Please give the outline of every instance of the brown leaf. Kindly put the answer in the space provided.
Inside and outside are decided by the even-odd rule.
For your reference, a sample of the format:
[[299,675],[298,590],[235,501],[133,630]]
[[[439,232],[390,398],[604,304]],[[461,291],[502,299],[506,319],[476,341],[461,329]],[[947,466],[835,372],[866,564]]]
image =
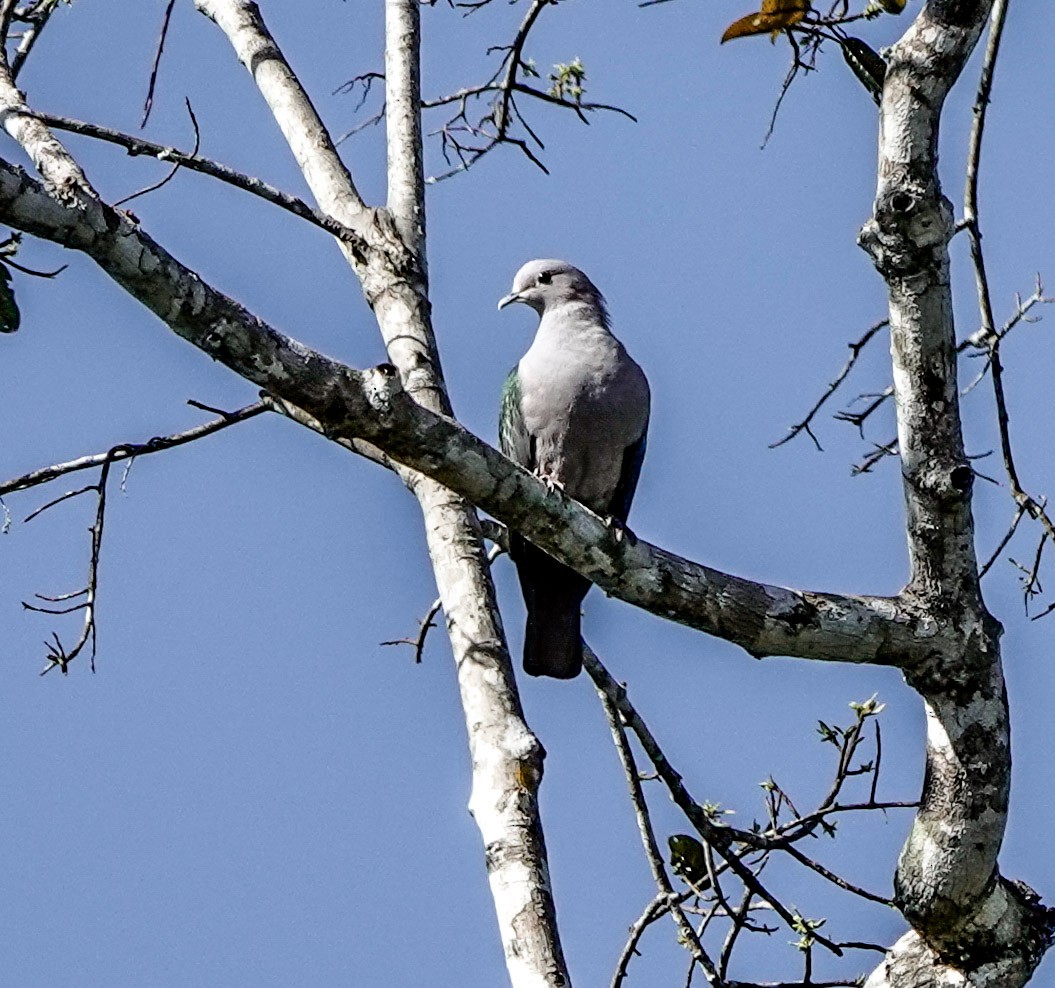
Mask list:
[[781,31],[801,21],[811,8],[809,0],[764,0],[761,11],[740,18],[728,27],[721,38],[721,43],[737,38]]

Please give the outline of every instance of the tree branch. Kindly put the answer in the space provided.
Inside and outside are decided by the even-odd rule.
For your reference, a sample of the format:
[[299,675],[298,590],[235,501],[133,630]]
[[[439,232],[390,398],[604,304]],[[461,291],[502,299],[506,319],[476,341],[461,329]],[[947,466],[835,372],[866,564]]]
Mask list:
[[[469,804],[487,850],[487,866],[510,977],[515,988],[544,985],[554,988],[569,983],[558,934],[537,797],[542,775],[543,748],[524,722],[478,519],[472,506],[429,478],[401,470],[401,475],[417,498],[424,518],[426,538],[455,658],[473,769],[473,789]],[[393,209],[365,210],[331,138],[267,29],[256,6],[246,0],[195,0],[198,9],[215,19],[261,88],[321,208],[362,233],[369,247],[361,255],[341,245],[373,310],[393,366],[390,374],[357,375],[335,364],[338,385],[322,405],[307,404],[285,389],[271,390],[331,428],[346,385],[370,379],[372,393],[385,404],[385,392],[401,377],[400,392],[417,411],[446,415],[451,412],[431,323],[425,264],[424,213],[412,214],[422,192],[408,187],[420,173],[420,128],[408,116],[419,108],[417,12],[409,9],[414,0],[386,0],[386,38],[409,63],[389,66],[389,92],[405,104],[388,116],[396,124],[389,140],[389,185]],[[346,439],[373,439],[337,428],[332,433]]]
[[823,448],[812,431],[811,426],[812,421],[821,408],[834,394],[853,368],[863,350],[879,330],[888,325],[888,320],[884,319],[874,324],[857,341],[847,344],[851,351],[851,357],[829,385],[804,418],[790,428],[786,436],[770,444],[770,448],[776,448],[790,441],[804,431],[809,435],[818,450]]
[[57,200],[66,203],[75,203],[85,199],[94,200],[98,198],[81,168],[30,109],[15,85],[7,54],[6,45],[14,4],[13,0],[4,0],[0,5],[0,119],[6,132],[23,147],[38,171],[55,191]]
[[386,0],[385,76],[387,140],[388,208],[404,243],[425,270],[424,254],[426,225],[421,122],[420,55],[420,12],[417,0]]
[[52,128],[90,137],[125,148],[130,156],[141,155],[149,156],[216,179],[259,197],[322,229],[348,244],[361,244],[361,238],[351,229],[327,214],[253,176],[246,175],[220,163],[197,154],[182,152],[175,148],[94,124],[48,113],[34,112],[35,117]]
[[937,635],[960,639],[958,654],[946,653],[906,669],[908,681],[923,695],[927,706],[927,767],[920,809],[900,858],[895,883],[895,899],[913,928],[868,980],[869,988],[912,982],[927,986],[940,984],[947,958],[955,958],[956,972],[990,971],[995,957],[1007,969],[996,984],[1024,985],[1039,957],[1037,942],[1048,922],[1044,912],[1032,909],[997,870],[997,856],[1005,830],[1010,778],[1009,722],[999,647],[999,627],[981,600],[971,509],[973,470],[964,452],[960,417],[948,245],[954,230],[951,205],[941,192],[937,168],[938,129],[944,101],[976,43],[992,6],[991,0],[930,0],[901,40],[887,51],[887,72],[881,107],[878,185],[873,218],[861,230],[860,240],[888,285],[894,380],[911,568],[905,603],[932,623]]
[[309,185],[315,191],[319,186],[341,190],[341,209],[327,209],[361,235],[370,218],[370,211],[357,190],[350,174],[334,150],[328,133],[312,104],[264,23],[256,4],[247,0],[195,0],[196,9],[215,22],[228,38],[239,60],[250,73],[268,105]]
[[[668,908],[680,933],[680,938],[695,960],[704,971],[710,984],[714,984],[717,978],[716,968],[685,915],[670,882],[662,856],[657,845],[647,806],[641,786],[640,777],[623,724],[622,714],[612,697],[611,680],[596,654],[584,643],[584,663],[595,683],[627,782],[645,854],[660,894]],[[712,882],[713,887],[717,889],[717,883]]]
[[19,18],[29,25],[23,33],[11,62],[11,76],[16,79],[52,15],[63,0],[38,0],[19,13]]
[[84,252],[185,339],[257,385],[315,417],[328,437],[367,441],[393,458],[468,498],[590,578],[609,593],[659,615],[737,643],[756,656],[791,655],[824,660],[894,664],[930,654],[944,646],[895,599],[796,591],[749,581],[688,561],[638,539],[623,537],[590,511],[541,482],[453,421],[414,402],[384,370],[357,372],[282,335],[181,265],[127,217],[97,202],[76,210],[66,208],[19,169],[0,162],[0,217],[12,226]]
[[74,460],[39,469],[4,482],[0,482],[0,496],[44,484],[70,473],[166,450],[197,440],[254,417],[269,409],[262,401],[244,407],[233,412],[223,413],[221,417],[188,430],[165,436],[156,436],[140,444],[122,444],[107,452],[80,457]]

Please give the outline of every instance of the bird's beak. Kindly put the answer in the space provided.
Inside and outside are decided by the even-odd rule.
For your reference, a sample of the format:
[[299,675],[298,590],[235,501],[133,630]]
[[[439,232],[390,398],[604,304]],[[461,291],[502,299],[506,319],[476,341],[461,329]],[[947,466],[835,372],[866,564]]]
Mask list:
[[514,303],[523,301],[521,294],[516,292],[513,292],[503,297],[498,303],[498,309],[500,310],[509,305]]

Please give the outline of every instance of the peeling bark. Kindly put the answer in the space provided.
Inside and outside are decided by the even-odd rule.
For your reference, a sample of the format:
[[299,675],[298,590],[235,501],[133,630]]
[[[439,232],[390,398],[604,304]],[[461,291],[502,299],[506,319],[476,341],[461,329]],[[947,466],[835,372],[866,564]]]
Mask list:
[[[510,978],[515,988],[559,988],[568,982],[556,921],[538,802],[545,753],[523,718],[478,519],[472,505],[423,475],[402,469],[399,474],[418,499],[424,522],[426,539],[456,664],[472,762],[473,784],[469,805],[485,845],[485,858]],[[322,122],[265,25],[255,4],[240,0],[196,0],[197,8],[218,23],[261,90],[321,208],[362,235],[362,246],[340,244],[361,282],[402,385],[420,407],[448,416],[451,412],[432,328],[426,276],[424,192],[420,119],[420,26],[417,0],[386,0],[386,66],[389,208],[369,210],[363,203]],[[373,400],[385,401],[383,387],[370,393]]]
[[87,253],[126,290],[154,312],[177,334],[268,392],[306,411],[332,439],[366,440],[394,459],[467,498],[589,577],[610,594],[665,618],[735,642],[755,656],[788,655],[825,660],[892,664],[906,656],[923,657],[945,646],[930,618],[919,619],[896,598],[855,596],[797,590],[757,583],[698,564],[613,529],[586,508],[546,485],[446,416],[431,411],[408,396],[395,376],[382,368],[360,373],[283,335],[184,267],[126,216],[99,203],[76,210],[66,209],[21,170],[0,161],[0,218],[21,230]]
[[510,978],[517,987],[567,985],[537,803],[545,753],[523,719],[474,503],[615,595],[643,609],[738,644],[752,654],[894,665],[923,697],[927,712],[927,763],[921,806],[900,857],[895,882],[896,902],[912,926],[867,980],[867,988],[1016,988],[1026,983],[1052,939],[1055,919],[1028,888],[1001,877],[997,860],[1006,824],[1010,783],[1009,717],[1000,656],[1000,627],[982,602],[973,542],[972,471],[964,453],[959,407],[948,246],[955,224],[936,172],[938,127],[945,98],[976,43],[991,5],[987,0],[930,0],[901,41],[890,50],[881,113],[879,178],[874,214],[859,236],[889,288],[891,343],[911,571],[908,586],[895,598],[830,594],[766,586],[689,561],[620,531],[518,467],[453,421],[432,330],[427,278],[420,121],[418,0],[386,0],[389,194],[385,208],[364,203],[314,108],[249,0],[195,0],[195,5],[223,30],[271,109],[322,210],[354,234],[339,242],[377,318],[392,363],[365,372],[349,368],[279,332],[209,285],[150,238],[131,217],[102,203],[79,167],[25,103],[5,65],[0,65],[0,123],[29,153],[45,184],[0,160],[0,221],[84,253],[184,339],[262,388],[296,420],[395,469],[417,497],[457,666],[474,773],[470,808],[479,826]]
[[952,646],[915,660],[906,656],[898,663],[925,700],[927,715],[926,771],[920,809],[899,860],[895,883],[895,900],[913,927],[868,980],[868,988],[952,985],[995,985],[1012,988],[1026,983],[1048,942],[1050,918],[1034,897],[1013,886],[999,874],[997,858],[1005,830],[1010,788],[1010,724],[1000,656],[1000,624],[987,612],[980,592],[971,507],[973,472],[964,453],[960,415],[948,245],[954,231],[953,208],[942,192],[937,169],[938,128],[944,101],[978,39],[992,3],[931,1],[901,40],[887,52],[888,67],[882,103],[877,192],[873,218],[862,229],[860,240],[888,285],[893,371],[911,573],[901,601],[922,620],[931,620],[938,638]]

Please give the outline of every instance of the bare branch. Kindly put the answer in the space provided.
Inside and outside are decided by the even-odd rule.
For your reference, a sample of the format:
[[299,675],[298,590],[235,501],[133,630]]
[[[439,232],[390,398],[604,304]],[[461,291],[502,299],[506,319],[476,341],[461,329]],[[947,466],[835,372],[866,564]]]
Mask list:
[[197,440],[254,417],[269,409],[262,401],[231,412],[224,412],[220,418],[188,430],[166,436],[156,436],[140,444],[122,444],[104,453],[90,455],[36,470],[0,484],[0,496],[48,483],[67,474],[170,449]]
[[424,648],[429,630],[435,627],[435,618],[442,608],[442,600],[438,597],[430,606],[424,617],[420,621],[418,634],[413,638],[406,638],[382,641],[380,646],[409,645],[414,648],[414,664],[420,664],[423,659]]
[[0,5],[0,116],[4,130],[23,147],[40,174],[55,191],[58,199],[65,204],[99,199],[79,165],[39,119],[35,118],[15,84],[7,55],[6,45],[14,4],[13,0],[1,0]]
[[[584,666],[598,689],[618,712],[625,724],[632,730],[670,792],[671,797],[706,843],[716,851],[740,881],[760,899],[771,904],[776,912],[791,930],[796,928],[796,917],[759,880],[732,846],[736,842],[755,849],[768,847],[766,838],[753,833],[715,824],[704,809],[689,794],[680,776],[669,763],[647,726],[627,699],[626,690],[614,681],[589,647],[584,645]],[[839,945],[814,930],[813,937],[835,955],[841,956],[843,952]]]
[[257,196],[315,225],[348,244],[360,244],[359,235],[339,221],[295,197],[281,191],[258,178],[241,173],[220,163],[193,153],[186,153],[169,146],[159,144],[105,127],[52,114],[36,112],[35,116],[50,127],[90,137],[123,147],[132,155],[147,155],[211,177]]
[[800,863],[817,873],[831,883],[862,898],[888,906],[894,905],[893,900],[889,897],[873,893],[844,879],[823,866],[803,853],[790,842],[782,849]]
[[19,74],[50,18],[63,0],[38,0],[23,11],[17,11],[19,19],[25,22],[29,25],[23,33],[11,62],[11,77],[16,80]]
[[[910,979],[921,951],[937,957],[969,957],[980,936],[990,937],[991,950],[1000,953],[1009,984],[1025,984],[1037,962],[1038,954],[1022,946],[1033,928],[1048,922],[998,871],[998,854],[1004,836],[1010,783],[1010,738],[997,623],[987,611],[980,593],[972,511],[974,471],[964,449],[957,376],[957,346],[951,291],[949,243],[955,231],[951,206],[941,189],[937,164],[939,124],[946,97],[962,71],[994,6],[990,0],[973,3],[937,2],[925,4],[904,36],[884,53],[888,68],[882,97],[877,191],[872,219],[860,230],[859,243],[869,254],[888,287],[896,409],[911,573],[904,595],[940,627],[955,627],[962,646],[956,661],[946,654],[909,671],[908,679],[926,700],[928,717],[926,778],[921,805],[899,859],[895,880],[896,900],[914,930],[893,947],[868,983],[891,986]],[[961,970],[969,980],[982,968],[974,958]],[[1001,916],[998,932],[990,917]]]
[[[543,149],[543,144],[520,110],[516,97],[521,96],[572,111],[584,123],[589,123],[587,114],[600,111],[614,112],[636,121],[634,116],[623,108],[608,104],[584,100],[581,84],[574,86],[574,92],[566,91],[558,75],[549,91],[536,88],[523,81],[539,74],[530,60],[525,59],[523,54],[529,36],[545,7],[556,5],[560,0],[533,0],[509,44],[491,47],[487,53],[502,53],[502,59],[496,70],[483,83],[420,103],[423,111],[455,104],[458,111],[429,136],[441,137],[441,151],[451,168],[444,173],[428,178],[430,184],[442,181],[467,170],[500,145],[516,146],[535,166],[549,173],[534,148]],[[486,99],[486,111],[477,119],[470,118],[470,109]],[[472,11],[481,9],[489,0],[478,3],[456,4]],[[519,124],[527,135],[527,139],[515,135],[514,124]],[[585,78],[581,66],[574,62],[577,80]],[[570,70],[572,66],[556,67]]]
[[175,0],[169,0],[164,15],[149,79],[148,89],[144,104],[144,109],[140,127],[144,128],[148,121],[152,108],[156,83],[173,9],[175,5]]
[[[119,207],[132,200],[159,189],[172,180],[182,166],[177,161],[163,178],[157,182],[152,184],[113,203],[115,208]],[[185,99],[185,105],[191,121],[194,133],[194,145],[190,156],[196,156],[200,148],[201,135],[199,126],[191,105],[189,99]]]
[[58,498],[38,509],[26,518],[27,522],[49,508],[73,496],[91,491],[96,494],[96,510],[93,524],[90,528],[91,547],[87,580],[83,589],[53,597],[37,594],[38,599],[56,602],[83,597],[78,603],[64,608],[40,606],[22,602],[25,609],[57,616],[82,610],[84,614],[81,633],[71,649],[64,646],[57,633],[52,632],[52,642],[45,642],[47,649],[47,664],[39,675],[44,675],[56,667],[65,675],[68,671],[68,666],[90,643],[90,668],[94,673],[97,638],[96,605],[98,590],[98,576],[106,509],[107,484],[112,460],[108,458],[102,464],[98,483]]
[[863,350],[879,330],[889,325],[889,320],[884,319],[874,324],[858,341],[847,344],[851,351],[851,357],[810,410],[802,421],[792,426],[785,437],[770,444],[770,448],[776,448],[788,442],[804,431],[810,436],[819,451],[823,448],[810,428],[810,424],[817,413],[835,392],[852,370]]
[[[248,0],[195,0],[196,9],[215,22],[229,39],[240,61],[251,74],[283,134],[302,172],[323,208],[362,235],[370,213],[346,167],[337,154],[329,135],[310,100],[265,24],[256,5]],[[340,211],[330,207],[319,193],[322,188],[342,190]]]
[[1000,540],[990,557],[985,560],[985,564],[978,572],[979,579],[992,569],[993,565],[1010,542],[1018,528],[1018,524],[1025,514],[1025,508],[1020,506],[1015,510],[1015,515],[1011,520],[1011,525]]
[[[176,333],[267,391],[316,417],[330,436],[367,441],[401,463],[458,492],[584,574],[607,591],[655,613],[739,643],[755,655],[792,655],[836,661],[900,662],[917,653],[930,655],[944,644],[917,634],[917,619],[892,599],[795,591],[751,582],[690,562],[636,539],[619,538],[605,521],[541,482],[449,419],[423,407],[420,390],[414,400],[384,368],[360,374],[284,336],[202,281],[147,236],[141,227],[99,203],[68,210],[22,172],[0,162],[0,221],[88,253],[120,284],[162,318]],[[442,502],[450,504],[450,490],[442,491]],[[388,298],[390,305],[405,297]]]
[[869,472],[882,460],[889,456],[897,456],[899,451],[898,441],[896,437],[885,443],[873,444],[873,450],[851,468],[851,474],[855,476]]
[[[417,635],[413,638],[406,638],[382,641],[381,646],[409,645],[414,648],[414,663],[418,664],[422,663],[425,644],[429,631],[436,626],[435,619],[442,608],[442,598],[436,598],[430,606],[425,615],[419,623],[419,629]],[[494,545],[488,553],[487,560],[488,565],[492,564],[497,557],[507,550],[502,545]]]
[[259,402],[233,412],[222,412],[220,418],[184,432],[162,437],[155,437],[142,444],[120,444],[103,453],[87,456],[41,469],[0,484],[0,495],[44,485],[64,475],[99,466],[100,472],[98,482],[64,494],[47,502],[33,511],[23,520],[27,523],[54,506],[86,493],[94,493],[97,499],[95,519],[91,529],[91,549],[88,575],[85,587],[74,592],[53,596],[37,594],[37,599],[53,604],[84,597],[68,607],[45,606],[23,602],[23,607],[27,610],[54,615],[61,615],[81,610],[85,612],[84,621],[80,635],[72,647],[67,648],[56,633],[48,644],[48,663],[41,675],[57,667],[66,675],[70,663],[90,644],[91,668],[94,673],[97,635],[96,604],[98,592],[98,574],[105,518],[108,479],[112,465],[123,460],[131,463],[137,456],[146,455],[189,443],[256,416],[267,410],[267,406]]
[[426,225],[420,102],[420,10],[418,0],[386,0],[385,89],[386,95],[388,208],[404,244],[423,269]]
[[[629,964],[633,957],[639,954],[637,946],[642,936],[649,926],[668,912],[670,908],[670,898],[662,892],[649,903],[637,921],[630,927],[628,939],[619,957],[611,984],[611,988],[620,988],[628,975]],[[692,895],[692,891],[682,894],[677,898],[680,904]]]
[[627,781],[645,853],[661,896],[664,897],[681,935],[682,940],[694,959],[701,967],[712,984],[716,982],[718,972],[681,908],[670,882],[663,859],[658,847],[641,785],[638,770],[623,725],[622,714],[613,701],[611,691],[605,686],[612,681],[595,653],[584,643],[584,663],[595,683]]
[[[478,520],[471,505],[433,479],[411,471],[399,471],[421,506],[430,556],[448,624],[469,741],[473,782],[469,805],[487,851],[486,862],[510,979],[516,986],[568,979],[556,921],[538,804],[538,789],[542,776],[542,746],[524,721]],[[344,249],[378,322],[392,364],[370,376],[376,398],[394,384],[415,408],[445,422],[451,411],[432,327],[427,287],[424,215],[412,215],[419,191],[398,188],[405,177],[416,173],[421,154],[419,130],[405,116],[399,139],[389,142],[391,209],[366,209],[329,135],[263,21],[258,6],[248,0],[195,0],[196,6],[219,24],[265,97],[320,207],[364,235],[366,252]],[[375,443],[376,437],[350,430],[344,413],[334,416],[346,387],[366,378],[299,345],[295,361],[318,371],[329,365],[326,401],[311,400],[298,388],[267,389],[320,421],[338,437]],[[417,21],[415,0],[386,0],[386,37],[392,38],[392,24]],[[386,70],[386,84],[404,99],[416,85],[414,64]],[[279,375],[286,358],[279,357],[265,376]],[[406,56],[417,62],[416,38]],[[419,97],[401,112],[417,113]],[[221,360],[235,355],[223,343]]]

